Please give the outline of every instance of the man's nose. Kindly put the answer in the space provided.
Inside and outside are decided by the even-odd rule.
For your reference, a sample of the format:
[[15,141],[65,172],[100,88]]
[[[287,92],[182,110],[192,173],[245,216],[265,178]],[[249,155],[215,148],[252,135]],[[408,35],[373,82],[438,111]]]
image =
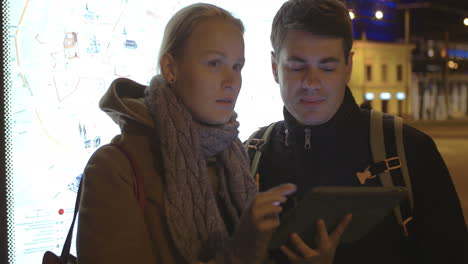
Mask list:
[[303,80],[303,87],[307,89],[311,89],[315,90],[320,88],[320,80],[318,75],[315,69],[310,69],[306,71]]

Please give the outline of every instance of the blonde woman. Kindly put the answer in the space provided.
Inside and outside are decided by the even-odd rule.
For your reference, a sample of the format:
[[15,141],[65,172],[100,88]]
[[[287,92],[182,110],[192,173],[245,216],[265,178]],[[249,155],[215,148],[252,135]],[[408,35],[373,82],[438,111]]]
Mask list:
[[85,168],[77,240],[78,258],[79,264],[96,263],[165,263],[261,263],[266,253],[266,246],[272,232],[279,222],[276,216],[281,210],[280,204],[286,200],[286,195],[296,190],[293,185],[282,185],[263,193],[257,194],[255,183],[249,175],[248,160],[238,136],[238,125],[234,108],[241,85],[241,71],[244,63],[243,23],[223,9],[209,4],[195,4],[182,9],[173,16],[167,25],[160,51],[159,66],[161,74],[154,77],[147,87],[127,79],[116,79],[101,100],[100,106],[121,128],[121,133],[111,141],[126,150],[138,168],[143,184],[145,207],[141,207],[134,191],[133,168],[129,160],[117,147],[105,146],[96,151]]

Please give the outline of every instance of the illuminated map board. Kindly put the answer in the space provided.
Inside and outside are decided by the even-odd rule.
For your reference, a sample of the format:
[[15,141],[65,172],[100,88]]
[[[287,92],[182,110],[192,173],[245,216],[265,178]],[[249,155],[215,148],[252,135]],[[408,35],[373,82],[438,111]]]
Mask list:
[[[98,107],[98,101],[113,79],[124,76],[146,85],[155,72],[158,51],[164,27],[171,15],[181,8],[196,1],[130,0],[106,0],[72,1],[50,0],[33,1],[25,0],[11,0],[6,2],[9,8],[8,40],[10,61],[9,80],[7,91],[9,114],[6,118],[12,130],[8,131],[11,152],[8,158],[8,187],[9,237],[8,246],[10,263],[40,263],[43,253],[48,250],[60,253],[71,220],[78,183],[87,160],[98,147],[109,142],[112,137],[119,133],[119,129]],[[221,0],[208,2],[218,5],[230,11],[245,23],[246,63],[243,72],[243,86],[236,108],[241,123],[240,138],[244,140],[259,127],[282,118],[282,103],[278,87],[271,74],[269,37],[272,19],[276,11],[284,1]],[[72,252],[76,253],[73,245]]]

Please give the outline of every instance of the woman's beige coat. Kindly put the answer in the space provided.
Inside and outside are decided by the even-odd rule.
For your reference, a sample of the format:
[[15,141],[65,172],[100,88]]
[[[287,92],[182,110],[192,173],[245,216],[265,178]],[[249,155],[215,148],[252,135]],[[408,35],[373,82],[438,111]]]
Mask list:
[[101,100],[100,107],[121,127],[121,134],[115,137],[112,142],[120,145],[129,153],[139,169],[144,182],[144,190],[146,194],[146,202],[144,211],[140,206],[134,192],[132,168],[129,161],[121,151],[115,147],[109,146],[102,147],[93,154],[85,168],[82,194],[78,224],[77,247],[79,264],[97,263],[127,264],[134,263],[159,263],[163,264],[184,263],[177,251],[171,239],[166,221],[163,199],[163,183],[158,171],[158,160],[152,150],[152,145],[157,144],[153,132],[154,123],[147,109],[143,99],[144,86],[126,79],[116,79]]

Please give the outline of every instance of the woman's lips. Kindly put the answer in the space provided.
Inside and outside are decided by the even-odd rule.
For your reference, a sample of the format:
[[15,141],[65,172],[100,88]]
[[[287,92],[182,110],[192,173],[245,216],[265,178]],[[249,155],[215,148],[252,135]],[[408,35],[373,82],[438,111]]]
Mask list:
[[217,103],[224,105],[232,105],[234,101],[233,99],[229,98],[220,98],[222,99],[217,99],[216,102]]

